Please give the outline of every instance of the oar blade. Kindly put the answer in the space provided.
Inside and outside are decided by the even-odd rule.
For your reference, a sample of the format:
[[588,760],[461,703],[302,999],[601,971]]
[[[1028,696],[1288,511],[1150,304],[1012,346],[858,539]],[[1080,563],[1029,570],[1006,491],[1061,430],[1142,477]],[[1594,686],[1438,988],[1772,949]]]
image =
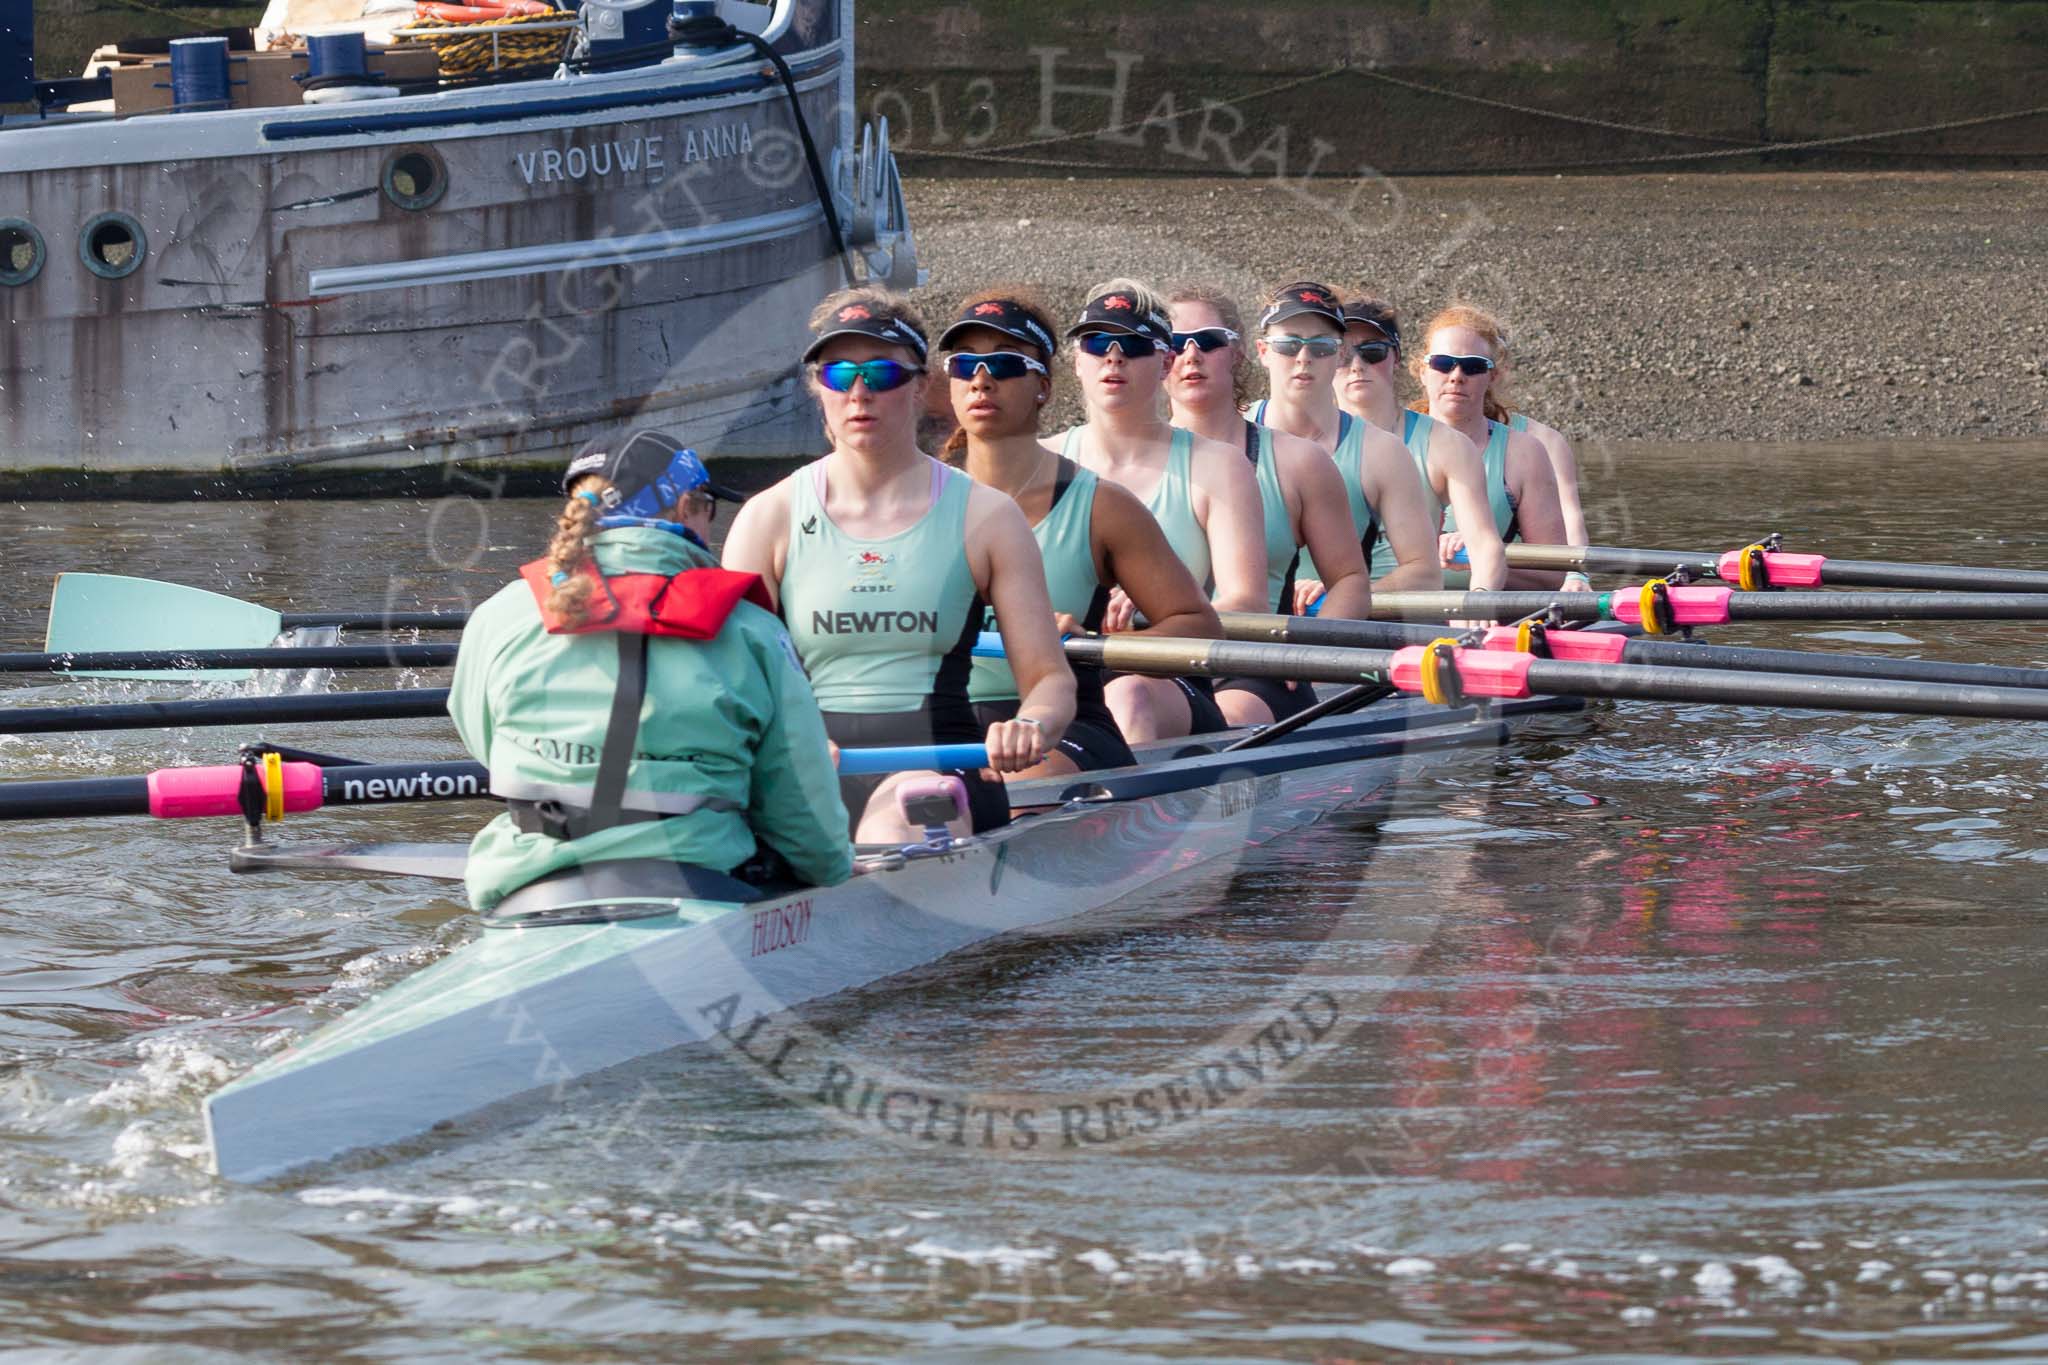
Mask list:
[[[281,619],[278,611],[218,593],[174,583],[120,575],[75,572],[58,575],[53,591],[45,642],[45,650],[89,652],[261,647],[269,644],[280,632]],[[250,670],[186,670],[171,672],[96,672],[79,676],[186,681],[216,680],[241,681],[253,676]]]

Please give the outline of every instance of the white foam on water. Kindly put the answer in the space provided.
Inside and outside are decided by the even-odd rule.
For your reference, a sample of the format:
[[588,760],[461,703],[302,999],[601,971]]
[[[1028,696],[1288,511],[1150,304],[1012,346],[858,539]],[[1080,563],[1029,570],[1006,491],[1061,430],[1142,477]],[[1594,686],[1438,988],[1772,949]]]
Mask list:
[[166,1148],[147,1121],[136,1121],[130,1123],[114,1140],[109,1163],[124,1180],[133,1181],[140,1179],[159,1152]]
[[1783,1258],[1775,1255],[1763,1255],[1748,1260],[1743,1263],[1755,1272],[1760,1282],[1768,1287],[1789,1292],[1797,1291],[1805,1283],[1805,1275]]
[[992,1266],[1000,1270],[1013,1272],[1053,1260],[1056,1252],[1043,1248],[1016,1248],[1005,1246],[983,1249],[965,1249],[949,1247],[926,1239],[909,1246],[907,1251],[933,1265],[950,1261],[972,1266]]
[[1176,1265],[1192,1278],[1206,1275],[1211,1265],[1209,1258],[1193,1248],[1182,1248],[1161,1252],[1139,1252],[1132,1258],[1137,1262]]
[[228,1062],[183,1038],[143,1038],[135,1048],[141,1060],[134,1074],[112,1083],[86,1098],[87,1107],[130,1112],[159,1107],[182,1095],[208,1093],[226,1083],[235,1073]]
[[1401,1257],[1387,1264],[1384,1272],[1390,1276],[1400,1278],[1416,1278],[1433,1274],[1437,1268],[1435,1263],[1425,1258],[1415,1257]]
[[299,1192],[297,1198],[302,1203],[318,1207],[335,1207],[351,1205],[383,1205],[397,1210],[448,1202],[452,1196],[409,1194],[380,1187],[316,1187]]
[[1076,1255],[1073,1259],[1103,1275],[1111,1275],[1121,1269],[1121,1262],[1108,1251],[1100,1249],[1090,1249]]
[[1736,1278],[1733,1270],[1723,1262],[1711,1261],[1704,1264],[1693,1276],[1693,1284],[1702,1294],[1710,1296],[1724,1296],[1734,1289]]

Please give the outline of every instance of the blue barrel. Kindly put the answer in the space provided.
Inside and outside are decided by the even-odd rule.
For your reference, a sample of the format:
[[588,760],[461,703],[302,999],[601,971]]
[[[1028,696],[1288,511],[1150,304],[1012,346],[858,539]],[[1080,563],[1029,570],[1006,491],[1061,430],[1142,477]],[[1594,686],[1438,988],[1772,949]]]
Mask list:
[[578,18],[589,41],[589,55],[595,69],[616,69],[623,66],[651,65],[667,58],[667,25],[671,10],[657,0],[584,0]]
[[224,37],[172,39],[169,44],[173,106],[177,108],[217,108],[229,103],[228,40]]
[[361,31],[325,35],[308,35],[309,79],[331,81],[368,80],[365,39]]

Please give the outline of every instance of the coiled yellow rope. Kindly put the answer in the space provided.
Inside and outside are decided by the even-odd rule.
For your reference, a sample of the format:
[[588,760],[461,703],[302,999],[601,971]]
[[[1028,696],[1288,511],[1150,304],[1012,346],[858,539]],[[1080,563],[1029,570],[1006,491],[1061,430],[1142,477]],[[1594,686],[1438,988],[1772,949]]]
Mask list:
[[501,69],[560,61],[572,30],[565,27],[526,34],[443,33],[415,34],[414,28],[440,30],[458,27],[469,30],[516,28],[523,25],[564,21],[574,17],[570,12],[557,10],[533,15],[509,15],[496,19],[460,22],[432,21],[394,30],[394,37],[403,42],[425,43],[435,49],[441,77],[458,77]]

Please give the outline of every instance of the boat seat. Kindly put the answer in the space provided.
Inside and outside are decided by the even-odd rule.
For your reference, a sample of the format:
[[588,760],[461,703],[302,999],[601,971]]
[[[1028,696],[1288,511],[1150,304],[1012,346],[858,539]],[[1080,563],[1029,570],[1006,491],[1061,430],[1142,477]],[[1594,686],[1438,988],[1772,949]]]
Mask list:
[[550,874],[508,893],[485,917],[489,924],[556,924],[630,919],[670,913],[679,899],[744,904],[769,898],[774,892],[712,869],[660,859],[603,859]]

